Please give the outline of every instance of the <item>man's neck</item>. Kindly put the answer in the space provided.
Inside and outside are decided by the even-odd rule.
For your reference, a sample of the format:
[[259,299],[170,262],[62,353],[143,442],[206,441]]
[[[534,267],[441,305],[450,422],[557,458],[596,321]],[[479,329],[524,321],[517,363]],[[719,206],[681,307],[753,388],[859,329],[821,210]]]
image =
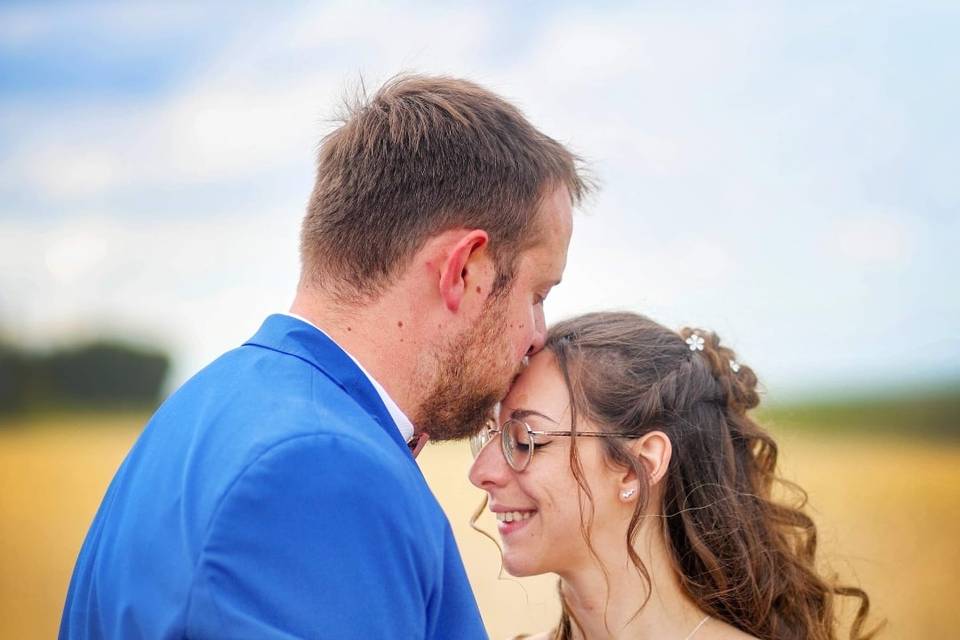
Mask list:
[[429,371],[426,354],[432,353],[432,346],[417,339],[416,316],[413,309],[407,308],[386,297],[361,307],[338,304],[326,296],[313,292],[306,294],[301,291],[297,295],[290,309],[291,313],[300,316],[318,327],[359,362],[368,373],[382,386],[404,414],[415,422],[422,401],[425,383],[432,383],[432,379],[424,380],[424,370]]

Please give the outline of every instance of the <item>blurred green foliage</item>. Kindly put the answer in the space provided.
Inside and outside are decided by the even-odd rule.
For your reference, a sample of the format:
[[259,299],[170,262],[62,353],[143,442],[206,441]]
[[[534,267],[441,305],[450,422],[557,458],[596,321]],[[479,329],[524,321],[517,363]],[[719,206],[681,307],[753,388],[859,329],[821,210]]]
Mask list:
[[0,413],[13,414],[64,409],[126,409],[151,408],[158,403],[170,364],[170,358],[162,352],[112,341],[98,341],[42,353],[25,351],[8,344],[0,344]]
[[960,441],[960,381],[921,389],[907,389],[867,394],[855,397],[801,401],[776,405],[758,410],[756,416],[762,423],[775,429],[827,434],[842,434],[853,433],[865,435],[939,438]]

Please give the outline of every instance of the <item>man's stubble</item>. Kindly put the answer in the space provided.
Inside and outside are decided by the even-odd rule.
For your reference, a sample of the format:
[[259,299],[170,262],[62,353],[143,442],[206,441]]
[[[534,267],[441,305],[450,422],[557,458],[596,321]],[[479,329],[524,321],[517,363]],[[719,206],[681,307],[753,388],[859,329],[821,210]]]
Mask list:
[[512,362],[511,349],[505,329],[506,306],[503,299],[491,298],[476,325],[453,341],[436,356],[436,376],[433,386],[424,399],[414,424],[430,435],[431,441],[461,440],[478,432],[492,414],[494,407],[506,394],[511,383],[522,367],[522,363]]

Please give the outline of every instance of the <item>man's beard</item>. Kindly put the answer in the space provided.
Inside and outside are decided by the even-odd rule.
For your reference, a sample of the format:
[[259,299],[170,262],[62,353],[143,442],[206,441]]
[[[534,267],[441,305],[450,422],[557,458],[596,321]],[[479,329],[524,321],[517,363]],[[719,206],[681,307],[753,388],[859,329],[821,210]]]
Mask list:
[[505,307],[492,300],[475,326],[448,346],[438,357],[437,375],[433,387],[424,399],[414,424],[430,435],[431,441],[461,440],[478,432],[492,415],[495,406],[505,395],[523,364],[509,361],[511,351],[505,328]]

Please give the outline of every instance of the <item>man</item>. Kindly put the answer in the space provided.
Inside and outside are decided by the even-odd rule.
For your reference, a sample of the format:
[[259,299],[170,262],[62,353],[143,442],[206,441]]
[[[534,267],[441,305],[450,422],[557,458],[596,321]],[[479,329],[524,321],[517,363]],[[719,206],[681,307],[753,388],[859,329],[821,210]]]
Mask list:
[[302,275],[291,313],[270,316],[252,340],[218,359],[179,389],[155,414],[113,480],[82,548],[68,593],[60,638],[483,638],[485,633],[447,521],[417,467],[407,443],[464,438],[479,429],[484,416],[506,392],[525,355],[540,350],[544,339],[543,301],[562,276],[571,229],[571,207],[585,191],[572,154],[533,128],[515,108],[474,83],[442,77],[404,76],[391,81],[353,111],[321,145],[316,183],[301,232]]

